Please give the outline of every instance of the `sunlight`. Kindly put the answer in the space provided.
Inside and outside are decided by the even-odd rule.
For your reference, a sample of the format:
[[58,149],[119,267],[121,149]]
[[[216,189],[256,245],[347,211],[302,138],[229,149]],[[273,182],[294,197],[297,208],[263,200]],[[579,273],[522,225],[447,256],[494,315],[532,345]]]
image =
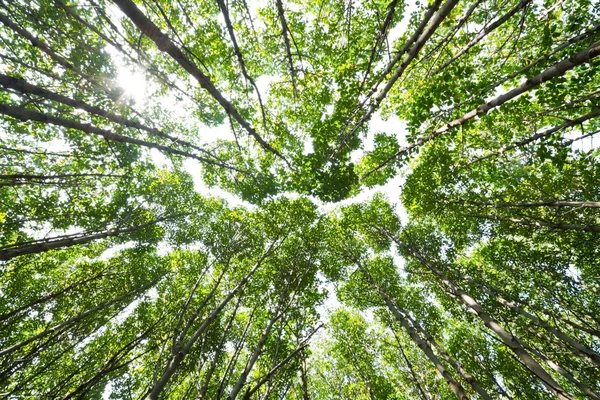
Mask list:
[[145,102],[146,97],[146,91],[147,83],[142,71],[129,69],[129,68],[121,65],[118,69],[117,85],[123,89],[122,99],[131,99],[137,104]]

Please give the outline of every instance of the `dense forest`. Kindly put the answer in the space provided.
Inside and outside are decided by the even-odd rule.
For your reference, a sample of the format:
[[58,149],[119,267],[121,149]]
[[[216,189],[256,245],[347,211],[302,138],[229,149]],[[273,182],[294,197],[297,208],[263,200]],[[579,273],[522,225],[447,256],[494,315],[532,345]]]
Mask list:
[[0,399],[244,399],[487,400],[600,399],[600,145],[600,1],[587,0],[371,0],[0,0]]

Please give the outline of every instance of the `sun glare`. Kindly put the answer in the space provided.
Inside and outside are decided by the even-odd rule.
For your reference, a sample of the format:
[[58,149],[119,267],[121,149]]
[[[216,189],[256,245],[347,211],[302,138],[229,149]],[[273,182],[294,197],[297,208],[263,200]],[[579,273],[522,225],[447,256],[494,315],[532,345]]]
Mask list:
[[118,86],[124,90],[122,97],[124,99],[131,99],[135,101],[135,103],[141,103],[145,100],[147,83],[144,76],[143,72],[138,70],[134,70],[124,67],[119,69],[117,81]]

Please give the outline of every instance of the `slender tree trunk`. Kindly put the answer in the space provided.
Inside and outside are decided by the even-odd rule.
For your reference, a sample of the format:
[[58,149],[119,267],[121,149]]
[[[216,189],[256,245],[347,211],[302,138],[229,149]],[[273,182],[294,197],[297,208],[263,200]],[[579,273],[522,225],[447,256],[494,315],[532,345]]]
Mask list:
[[225,343],[230,329],[232,325],[240,305],[242,297],[240,296],[225,328],[221,337],[221,339],[215,350],[215,354],[207,371],[205,375],[203,384],[198,392],[198,399],[204,399],[208,390],[212,376],[215,370],[218,363],[219,358],[222,353],[222,349]]
[[213,165],[232,170],[245,174],[245,172],[211,159],[187,152],[162,145],[122,135],[88,124],[86,124],[30,110],[20,107],[11,106],[6,104],[0,104],[0,114],[8,115],[23,122],[30,121],[36,121],[64,127],[65,128],[78,130],[91,135],[95,135],[103,137],[104,139],[123,143],[127,143],[158,150],[170,154],[182,156],[194,159],[210,165]]
[[416,321],[407,314],[407,317],[416,329],[421,333],[423,337],[437,349],[442,358],[450,364],[471,386],[480,397],[485,400],[493,400],[489,393],[485,391],[477,379],[467,371],[453,358],[446,351],[442,346],[438,344],[431,334],[426,330]]
[[587,359],[600,367],[600,354],[575,340],[547,322],[530,313],[515,303],[505,299],[483,285],[478,285],[482,290],[493,298],[499,303],[520,315],[525,317],[531,321],[554,335],[554,336],[567,345],[566,347],[576,355]]
[[562,367],[554,361],[537,349],[529,347],[530,351],[535,354],[543,360],[555,371],[561,375],[573,384],[583,393],[589,398],[595,400],[600,400],[600,398],[592,389],[585,385],[574,377],[572,373]]
[[300,368],[302,387],[302,399],[305,400],[310,400],[308,386],[308,380],[306,362],[306,356],[303,348],[301,354]]
[[16,257],[28,254],[36,254],[46,252],[51,250],[84,244],[100,239],[111,237],[115,237],[142,229],[156,224],[168,218],[160,218],[142,224],[127,228],[120,228],[112,230],[106,230],[98,233],[80,234],[59,237],[55,239],[52,238],[42,241],[19,245],[18,244],[10,248],[0,249],[0,261],[6,261]]
[[487,206],[503,208],[514,207],[530,208],[543,207],[558,208],[562,207],[585,208],[600,208],[600,202],[588,201],[553,201],[531,202],[505,202],[483,201],[459,200],[451,200],[446,203],[453,204],[463,204],[481,206]]
[[439,277],[441,281],[445,286],[450,294],[456,297],[466,306],[475,312],[476,315],[481,319],[485,326],[494,332],[506,346],[510,348],[524,365],[543,382],[545,386],[555,394],[560,400],[575,400],[574,397],[564,390],[560,385],[528,352],[517,338],[497,323],[481,306],[477,301],[459,288],[440,270],[435,267],[413,250],[395,238],[396,244],[415,258],[426,268]]
[[102,272],[94,276],[74,283],[58,291],[47,294],[47,295],[30,302],[15,309],[7,313],[0,316],[0,322],[4,321],[22,312],[23,311],[40,304],[42,304],[55,299],[59,297],[65,293],[70,291],[84,284],[100,278],[104,276],[104,272]]
[[207,317],[185,345],[175,351],[162,375],[152,386],[148,394],[148,399],[153,400],[158,400],[161,392],[176,372],[187,355],[197,341],[218,315],[235,296],[249,281],[252,276],[261,265],[264,260],[277,248],[282,245],[276,246],[273,242],[269,249],[261,257],[256,264],[248,273],[229,293],[226,297]]
[[204,153],[210,156],[213,156],[205,150],[186,141],[168,134],[155,128],[150,127],[136,121],[134,121],[92,105],[80,100],[76,100],[29,83],[22,79],[0,74],[0,85],[7,88],[11,88],[25,94],[31,94],[39,96],[76,108],[84,110],[92,114],[104,117],[108,120],[123,126],[133,128],[144,131],[154,136],[160,137]]
[[518,4],[502,16],[492,23],[484,28],[455,55],[445,62],[432,73],[432,75],[436,75],[466,53],[474,46],[482,40],[483,38],[506,22],[519,11],[525,8],[531,0],[521,0]]
[[446,369],[434,352],[428,342],[420,337],[416,329],[410,323],[406,316],[407,314],[404,310],[400,310],[388,294],[383,290],[366,269],[356,258],[354,261],[370,283],[378,292],[396,319],[403,327],[416,345],[422,350],[429,360],[433,363],[440,374],[444,379],[450,388],[456,395],[459,400],[468,400],[463,387],[460,383],[456,381]]
[[269,321],[254,351],[248,361],[242,373],[234,385],[228,396],[228,399],[233,400],[235,399],[242,388],[246,383],[247,378],[259,357],[270,333],[275,323],[282,315],[281,309],[284,301],[282,297],[281,302],[271,319]]
[[221,93],[214,85],[208,77],[191,61],[184,54],[154,23],[143,14],[133,1],[129,0],[112,0],[121,10],[138,28],[155,43],[159,50],[166,53],[170,56],[184,69],[193,77],[197,80],[201,87],[207,91],[221,106],[226,112],[230,115],[266,150],[272,153],[286,162],[289,163],[281,154],[264,140],[255,130],[241,115],[232,103],[225,99]]
[[515,218],[504,217],[492,215],[472,215],[472,217],[476,218],[510,222],[525,226],[538,227],[542,227],[564,231],[576,231],[596,233],[600,233],[600,226],[589,225],[585,226],[559,223],[553,223],[542,221],[534,221]]
[[586,49],[574,55],[569,58],[556,63],[550,67],[513,89],[468,112],[461,117],[445,124],[444,126],[417,140],[413,143],[402,148],[364,175],[363,179],[369,176],[387,165],[393,160],[417,147],[421,146],[448,131],[456,127],[461,126],[477,116],[487,113],[492,109],[498,107],[511,100],[551,79],[564,75],[568,71],[580,65],[590,61],[600,55],[600,42],[596,42]]
[[399,349],[404,360],[406,364],[409,369],[413,382],[419,393],[422,399],[423,400],[430,400],[421,386],[420,382],[415,372],[414,368],[412,364],[408,358],[400,341],[394,329],[391,326],[390,328],[396,340]]
[[[282,367],[288,363],[297,355],[301,352],[308,346],[306,343],[320,328],[322,326],[318,326],[306,339],[304,339],[296,349],[285,358],[277,364],[261,379],[255,384],[253,388],[247,391],[244,396],[243,400],[249,400],[254,393],[260,389],[268,380],[272,379],[273,375]],[[308,391],[303,389],[303,399],[308,400]]]
[[[551,135],[555,133],[574,126],[578,126],[589,120],[596,118],[600,115],[600,109],[596,109],[582,116],[572,120],[569,120],[562,124],[535,134],[531,136],[504,146],[498,150],[481,157],[475,159],[467,164],[469,165],[503,154],[508,151],[519,148],[538,140]],[[593,207],[598,207],[598,203]]]
[[[344,142],[345,144],[346,138],[353,137],[358,130],[368,121],[386,97],[393,86],[402,75],[411,62],[417,57],[420,51],[435,32],[439,26],[447,17],[458,3],[458,0],[447,0],[439,9],[437,13],[431,17],[427,25],[414,41],[413,45],[408,48],[402,61],[396,68],[389,80],[380,92],[375,98],[367,111],[358,122],[345,137]],[[392,65],[396,63],[395,59]],[[401,53],[398,57],[402,57]]]
[[156,284],[160,278],[153,281],[133,290],[118,297],[108,302],[106,302],[86,311],[59,324],[47,329],[21,342],[7,348],[0,350],[0,356],[7,356],[20,349],[28,344],[43,338],[48,335],[62,330],[94,313],[109,307],[117,303],[126,299],[130,296],[150,288]]

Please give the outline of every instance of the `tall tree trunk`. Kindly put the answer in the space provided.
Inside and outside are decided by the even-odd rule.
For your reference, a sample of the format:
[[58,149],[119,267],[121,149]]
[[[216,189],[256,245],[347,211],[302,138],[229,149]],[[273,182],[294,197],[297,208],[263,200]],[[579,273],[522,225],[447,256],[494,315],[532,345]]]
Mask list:
[[217,346],[215,350],[215,354],[207,371],[205,375],[203,383],[201,387],[198,391],[198,399],[205,399],[206,394],[208,390],[212,376],[215,370],[218,363],[219,358],[222,353],[223,347],[225,343],[230,329],[232,325],[240,305],[242,297],[240,296],[225,328],[221,337],[221,339]]
[[[267,381],[271,380],[274,374],[282,367],[288,363],[297,355],[305,350],[308,345],[306,344],[315,333],[319,330],[321,326],[319,326],[306,338],[302,341],[296,349],[286,357],[278,363],[264,376],[250,389],[245,393],[243,400],[249,400],[254,393],[260,389]],[[303,399],[308,400],[308,391],[303,389]]]
[[191,143],[154,128],[145,125],[139,122],[134,121],[92,105],[80,100],[76,100],[29,83],[22,79],[0,74],[0,85],[5,87],[14,89],[25,94],[31,94],[39,96],[76,108],[84,110],[95,115],[101,116],[114,123],[127,127],[133,128],[144,131],[154,136],[160,137],[196,150],[211,156],[206,150]]
[[407,315],[408,319],[419,332],[421,332],[422,336],[436,348],[443,359],[449,363],[471,386],[480,397],[485,400],[493,400],[489,393],[485,391],[477,379],[467,371],[453,358],[446,351],[442,346],[438,344],[431,334],[426,330],[416,321]]
[[524,365],[536,376],[543,382],[545,386],[561,400],[575,400],[573,396],[564,390],[561,386],[528,352],[517,338],[497,323],[482,307],[477,301],[462,290],[440,270],[435,267],[416,252],[399,240],[395,239],[398,246],[415,258],[426,268],[437,276],[450,294],[454,297],[458,298],[463,304],[475,312],[476,315],[481,319],[485,326],[494,332],[506,346],[510,348]]
[[21,342],[7,348],[0,350],[0,356],[7,356],[20,349],[28,344],[43,338],[50,334],[61,331],[62,330],[94,313],[107,308],[115,304],[124,300],[133,295],[150,288],[156,284],[160,278],[159,278],[142,286],[120,296],[110,301],[101,304],[61,323],[45,330]]
[[422,399],[423,400],[429,400],[429,398],[426,394],[422,387],[412,364],[408,358],[400,341],[394,329],[390,325],[390,328],[396,340],[399,349],[404,360],[406,364],[409,369],[413,382],[419,393]]
[[124,234],[133,232],[156,224],[168,218],[160,218],[155,220],[127,228],[119,228],[112,230],[107,230],[95,233],[87,233],[64,236],[56,238],[52,238],[27,244],[15,245],[10,248],[0,249],[0,261],[6,261],[16,257],[28,254],[36,254],[46,252],[51,250],[73,246],[88,243],[92,241],[109,237],[116,237]]
[[267,251],[263,254],[255,265],[238,284],[234,287],[220,304],[211,312],[192,336],[182,347],[174,349],[174,353],[168,363],[160,378],[153,384],[148,393],[148,399],[153,400],[158,400],[161,392],[176,372],[187,355],[198,340],[218,315],[236,295],[249,281],[252,276],[261,265],[264,260],[276,249],[281,246],[282,242],[277,246],[274,241]]
[[201,87],[207,91],[235,121],[239,123],[264,149],[272,153],[289,164],[289,163],[281,153],[268,144],[242,116],[232,103],[226,99],[205,74],[191,61],[184,54],[151,20],[144,15],[133,1],[129,0],[112,0],[129,19],[147,36],[155,43],[159,50],[166,53],[170,56],[185,70],[193,77],[197,80]]
[[589,47],[575,54],[569,58],[556,63],[551,66],[537,75],[531,78],[517,87],[489,101],[475,109],[468,112],[459,118],[447,123],[442,127],[418,139],[413,143],[403,147],[394,154],[390,156],[377,166],[364,175],[363,179],[369,176],[387,165],[393,160],[417,147],[421,146],[448,131],[456,127],[461,126],[477,116],[487,113],[492,109],[498,107],[511,100],[551,79],[564,75],[568,71],[578,66],[588,62],[600,55],[600,42],[596,42]]
[[575,378],[571,372],[567,370],[562,367],[557,363],[551,359],[538,349],[529,347],[530,351],[535,354],[543,360],[555,371],[561,375],[573,384],[583,393],[589,398],[595,400],[600,400],[600,398],[592,389],[585,385],[580,381]]
[[562,207],[585,208],[600,208],[600,202],[588,201],[551,201],[529,202],[505,202],[483,201],[459,200],[451,200],[446,203],[453,204],[462,204],[482,206],[487,206],[503,208],[514,207],[530,208],[545,207],[553,208],[554,207],[558,208]]
[[515,303],[505,299],[484,285],[478,285],[482,290],[499,303],[520,315],[525,317],[537,325],[543,328],[554,335],[554,336],[567,345],[566,347],[576,355],[587,359],[600,367],[600,355],[592,349],[580,343],[547,322],[536,316],[530,313]]
[[92,125],[66,119],[30,110],[20,107],[12,106],[5,104],[0,104],[0,114],[8,115],[23,122],[30,121],[36,121],[81,131],[91,135],[96,135],[104,138],[104,139],[123,143],[127,143],[158,150],[170,154],[182,156],[194,159],[210,165],[213,165],[243,173],[245,172],[213,160],[198,155],[159,144],[125,136],[105,129],[102,129]]
[[600,233],[600,226],[589,225],[585,225],[587,226],[558,223],[553,223],[542,221],[536,221],[492,215],[472,215],[472,217],[476,218],[509,222],[510,222],[525,226],[533,227],[554,229],[564,231],[576,231],[596,233]]
[[234,385],[228,396],[228,400],[234,400],[242,388],[246,383],[247,378],[263,350],[264,345],[275,323],[282,315],[280,308],[281,308],[281,303],[264,330],[262,335],[239,378]]
[[436,355],[427,341],[420,337],[417,331],[412,325],[407,318],[407,312],[400,309],[386,292],[374,279],[360,261],[354,258],[354,261],[369,282],[378,292],[397,321],[401,324],[413,341],[424,353],[427,357],[435,366],[438,371],[450,388],[456,395],[459,400],[468,400],[462,385],[453,378]]

